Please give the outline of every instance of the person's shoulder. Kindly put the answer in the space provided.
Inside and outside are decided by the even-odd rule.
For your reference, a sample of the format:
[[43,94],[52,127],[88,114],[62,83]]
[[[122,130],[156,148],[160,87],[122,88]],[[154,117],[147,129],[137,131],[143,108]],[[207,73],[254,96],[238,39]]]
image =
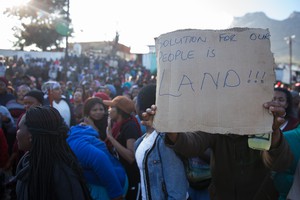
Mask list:
[[70,100],[66,98],[63,96],[62,96],[60,100],[60,101],[64,101],[67,105],[68,104],[69,107],[73,107],[73,104],[71,104]]
[[135,127],[136,125],[136,124],[133,120],[130,120],[126,121],[126,122],[122,124],[122,129],[125,129],[129,127]]
[[286,139],[287,137],[287,139],[296,137],[300,139],[300,125],[297,126],[297,127],[293,129],[288,131],[284,131],[283,134]]
[[8,108],[6,106],[0,105],[0,112],[3,112],[1,113],[5,112],[9,112]]

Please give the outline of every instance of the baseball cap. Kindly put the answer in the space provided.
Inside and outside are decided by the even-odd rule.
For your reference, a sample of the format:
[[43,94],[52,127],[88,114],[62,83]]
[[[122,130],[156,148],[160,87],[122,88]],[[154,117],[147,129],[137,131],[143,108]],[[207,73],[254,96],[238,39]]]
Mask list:
[[125,96],[118,96],[111,100],[103,100],[103,103],[108,106],[115,107],[119,108],[120,109],[125,112],[125,113],[130,114],[135,111],[135,106],[133,101],[127,97]]
[[94,94],[94,96],[102,99],[103,100],[111,100],[111,99],[106,93],[102,92],[98,92]]

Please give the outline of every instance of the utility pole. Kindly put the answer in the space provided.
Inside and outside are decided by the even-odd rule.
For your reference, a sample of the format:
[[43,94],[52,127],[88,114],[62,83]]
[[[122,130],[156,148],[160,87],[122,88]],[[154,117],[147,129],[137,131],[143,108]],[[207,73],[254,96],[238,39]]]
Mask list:
[[289,59],[290,75],[290,85],[292,85],[293,78],[292,75],[292,39],[296,38],[295,37],[295,35],[293,35],[291,36],[283,38],[286,40],[288,45],[289,45]]
[[69,59],[68,51],[69,45],[68,40],[69,32],[70,34],[69,30],[70,24],[69,26],[70,21],[70,17],[69,19],[70,13],[70,9],[69,11],[70,7],[70,0],[67,0],[67,14],[66,12],[67,16],[67,20],[66,18],[67,24],[67,28],[66,41],[65,56],[65,65],[67,69],[68,57]]

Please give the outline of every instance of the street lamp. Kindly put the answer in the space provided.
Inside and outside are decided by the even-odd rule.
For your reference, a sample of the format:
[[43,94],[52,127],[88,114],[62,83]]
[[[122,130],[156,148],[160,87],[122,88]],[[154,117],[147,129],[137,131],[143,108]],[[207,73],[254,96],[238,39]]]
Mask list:
[[69,29],[70,17],[69,19],[70,13],[70,9],[69,11],[70,7],[70,0],[67,0],[67,31],[68,29],[66,36],[66,41],[65,56],[65,64],[67,68],[68,59],[69,55],[68,54],[69,42],[68,44]]
[[289,45],[289,58],[290,74],[290,85],[292,85],[292,79],[293,81],[292,74],[292,39],[293,39],[297,36],[293,35],[292,36],[286,37],[283,39],[286,40],[288,45]]

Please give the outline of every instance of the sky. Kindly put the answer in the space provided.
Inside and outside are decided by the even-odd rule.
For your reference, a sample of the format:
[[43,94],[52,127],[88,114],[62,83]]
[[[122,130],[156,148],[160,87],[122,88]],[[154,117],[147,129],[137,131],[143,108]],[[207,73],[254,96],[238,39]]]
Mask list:
[[[263,12],[270,18],[278,20],[284,20],[294,11],[300,11],[300,5],[299,0],[205,0],[109,0],[70,0],[70,14],[74,31],[73,38],[70,38],[69,42],[112,41],[118,31],[119,35],[119,43],[123,44],[131,48],[131,53],[147,53],[149,49],[147,45],[154,45],[154,38],[159,36],[165,33],[181,29],[225,29],[229,27],[234,17],[239,17],[243,16],[247,13],[258,12]],[[9,49],[12,47],[13,33],[13,27],[18,25],[21,22],[8,18],[4,14],[0,14],[0,22],[1,26],[0,37],[0,49]],[[26,5],[26,0],[0,0],[0,12],[6,7],[16,4]]]

